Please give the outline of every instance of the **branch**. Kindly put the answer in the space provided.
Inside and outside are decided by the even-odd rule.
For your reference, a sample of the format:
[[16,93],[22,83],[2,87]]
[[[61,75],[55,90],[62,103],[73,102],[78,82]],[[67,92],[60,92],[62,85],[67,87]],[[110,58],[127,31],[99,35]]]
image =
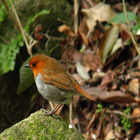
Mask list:
[[22,26],[19,18],[13,4],[11,0],[9,0],[12,7],[12,9],[14,13],[18,24],[21,32],[23,36],[25,43],[27,47],[28,52],[32,58],[32,56],[33,56],[30,48],[27,41],[27,38],[26,38],[24,30]]

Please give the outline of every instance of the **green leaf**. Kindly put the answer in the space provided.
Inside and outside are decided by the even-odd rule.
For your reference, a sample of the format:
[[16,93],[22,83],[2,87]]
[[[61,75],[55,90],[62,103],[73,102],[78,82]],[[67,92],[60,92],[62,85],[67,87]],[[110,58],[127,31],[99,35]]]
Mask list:
[[132,29],[134,34],[138,34],[137,33],[140,28],[140,19],[137,24],[135,26],[134,25]]
[[[120,13],[113,17],[109,22],[110,23],[114,22],[119,23],[127,22],[126,21],[125,13],[123,12],[121,13]],[[129,21],[138,20],[138,19],[137,15],[132,12],[127,12],[128,17]]]
[[6,43],[0,47],[0,75],[1,75],[10,71],[13,71],[15,66],[15,62],[16,56],[19,52],[18,40],[19,41],[23,40],[22,39],[22,37],[20,33],[16,38],[12,38],[8,43],[8,41],[4,42]]
[[30,68],[23,67],[25,66],[23,65],[28,64],[31,58],[29,57],[22,65],[20,69],[20,73],[19,78],[20,76],[20,82],[18,86],[17,93],[18,94],[22,93],[24,91],[31,86],[34,82],[33,74]]

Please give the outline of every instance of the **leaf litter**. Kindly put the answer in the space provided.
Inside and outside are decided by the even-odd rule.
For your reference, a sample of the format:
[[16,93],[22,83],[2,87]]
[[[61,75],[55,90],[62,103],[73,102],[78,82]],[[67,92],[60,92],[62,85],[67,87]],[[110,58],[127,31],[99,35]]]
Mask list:
[[[102,3],[96,3],[91,0],[87,1],[83,0],[79,2],[81,5],[78,20],[79,18],[79,23],[78,34],[76,35],[72,29],[72,28],[67,25],[63,25],[58,28],[58,31],[65,33],[67,36],[60,44],[62,48],[62,63],[67,69],[68,65],[73,65],[73,70],[69,70],[75,78],[84,89],[88,93],[96,98],[96,103],[88,100],[84,97],[75,96],[73,99],[73,107],[76,112],[73,116],[73,122],[76,127],[83,135],[87,139],[99,139],[97,140],[103,139],[108,140],[113,139],[117,140],[122,139],[140,139],[139,131],[140,131],[139,125],[140,121],[139,100],[139,90],[140,82],[139,84],[140,76],[139,72],[140,66],[140,61],[138,55],[134,46],[132,42],[128,27],[123,18],[124,14],[123,13],[119,20],[117,15],[123,11],[123,7],[121,2],[116,1],[112,4]],[[139,6],[139,3],[126,3],[132,8],[128,10],[133,12],[135,6]],[[136,17],[130,17],[132,26],[131,29],[137,21],[136,22]],[[134,33],[135,40],[139,45],[139,37]],[[137,8],[136,14],[139,15],[139,11]],[[135,14],[127,13],[131,16],[135,15]],[[109,21],[113,18],[112,23]],[[121,23],[121,17],[123,21]],[[117,21],[118,18],[119,24]]]

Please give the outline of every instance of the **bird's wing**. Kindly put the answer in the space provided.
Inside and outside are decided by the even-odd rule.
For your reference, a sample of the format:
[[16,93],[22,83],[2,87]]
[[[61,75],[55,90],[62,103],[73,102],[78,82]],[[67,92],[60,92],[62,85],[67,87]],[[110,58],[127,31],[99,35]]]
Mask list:
[[44,82],[55,86],[63,90],[69,90],[76,91],[72,83],[72,81],[68,75],[66,75],[68,74],[64,72],[60,73],[50,74],[48,73],[47,75],[46,71],[46,69],[44,73],[43,70],[41,73],[42,79]]
[[55,86],[63,90],[68,90],[81,93],[81,95],[83,95],[90,99],[95,101],[95,99],[90,95],[83,90],[75,80],[70,74],[70,73],[66,71],[61,73],[49,74],[49,73],[46,69],[44,73],[43,70],[41,73],[42,79],[44,82]]

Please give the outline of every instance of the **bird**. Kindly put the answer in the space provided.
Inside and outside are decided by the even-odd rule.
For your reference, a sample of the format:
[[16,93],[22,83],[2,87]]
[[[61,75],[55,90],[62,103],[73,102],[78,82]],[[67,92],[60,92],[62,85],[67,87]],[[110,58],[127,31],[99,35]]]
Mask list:
[[82,89],[82,88],[75,79],[62,65],[59,61],[54,58],[47,56],[43,54],[38,54],[36,55],[35,55],[30,59],[29,64],[23,65],[26,67],[31,68],[31,69],[33,72],[35,82],[38,90],[41,95],[46,99],[52,102],[57,104],[51,111],[47,112],[46,111],[46,115],[52,115],[56,113],[57,111],[62,105],[67,103],[74,95],[78,95],[85,96],[91,100],[95,101],[95,99],[89,94]]

